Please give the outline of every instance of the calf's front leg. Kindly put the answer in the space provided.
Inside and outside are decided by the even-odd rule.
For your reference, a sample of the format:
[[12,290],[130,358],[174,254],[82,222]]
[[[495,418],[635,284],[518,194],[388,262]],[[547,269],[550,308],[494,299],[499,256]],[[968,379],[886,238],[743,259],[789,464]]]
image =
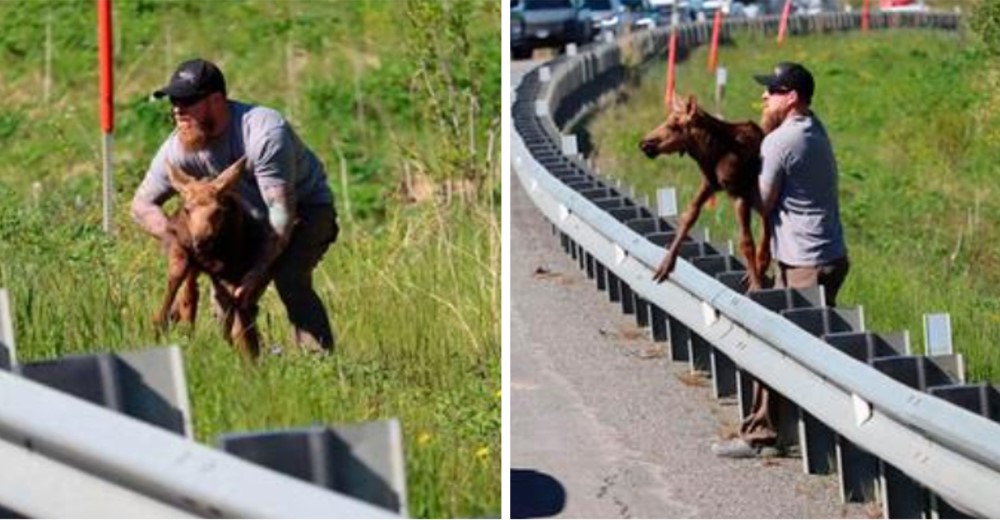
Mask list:
[[154,315],[153,322],[157,327],[164,328],[168,322],[168,318],[176,295],[182,283],[192,274],[193,268],[189,256],[183,248],[176,244],[173,244],[168,252],[168,280],[167,289],[161,306],[158,312]]
[[675,267],[680,245],[698,218],[702,207],[715,191],[704,179],[698,192],[680,219],[679,227],[676,231],[674,238],[664,258],[653,276],[653,280],[660,284],[667,279]]

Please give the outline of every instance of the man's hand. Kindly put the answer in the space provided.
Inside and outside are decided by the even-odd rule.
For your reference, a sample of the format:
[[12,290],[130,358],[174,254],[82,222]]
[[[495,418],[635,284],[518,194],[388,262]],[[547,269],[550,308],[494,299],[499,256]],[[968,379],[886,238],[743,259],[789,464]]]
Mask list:
[[287,245],[288,237],[277,236],[273,233],[268,234],[261,256],[247,274],[242,278],[240,283],[234,292],[237,306],[244,309],[257,300],[269,281],[268,274],[274,262]]
[[234,292],[234,296],[236,300],[236,306],[242,309],[246,309],[252,302],[255,302],[266,287],[266,269],[261,269],[257,268],[250,271],[243,277],[239,285]]

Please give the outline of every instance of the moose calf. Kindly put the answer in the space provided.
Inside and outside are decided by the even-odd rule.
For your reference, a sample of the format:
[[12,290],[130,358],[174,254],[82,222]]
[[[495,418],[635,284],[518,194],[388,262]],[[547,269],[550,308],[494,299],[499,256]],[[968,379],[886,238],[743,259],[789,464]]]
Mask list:
[[761,214],[763,234],[759,250],[755,253],[751,227],[751,211],[759,200],[760,146],[764,136],[760,127],[754,122],[728,123],[711,116],[699,107],[695,98],[691,95],[685,104],[674,98],[673,109],[665,122],[647,134],[640,143],[641,150],[651,159],[661,154],[688,154],[698,163],[702,174],[701,185],[694,198],[680,219],[680,228],[676,233],[665,257],[654,275],[656,282],[663,282],[674,269],[680,245],[698,218],[702,207],[717,191],[723,190],[734,199],[741,232],[739,247],[748,264],[749,290],[760,289],[764,275],[770,263],[770,235],[766,215]]
[[[201,273],[209,275],[220,309],[223,332],[245,358],[253,360],[259,355],[260,341],[255,322],[259,293],[244,302],[238,302],[234,294],[244,276],[253,268],[255,256],[266,248],[260,246],[273,238],[270,228],[252,218],[239,198],[237,186],[245,169],[246,157],[236,161],[214,179],[196,179],[168,161],[166,165],[171,186],[180,194],[182,204],[169,218],[169,228],[173,238],[168,249],[168,285],[163,304],[154,318],[155,323],[162,328],[171,318],[193,323],[196,315],[198,298],[197,276]],[[173,312],[175,299],[183,283],[184,291]]]

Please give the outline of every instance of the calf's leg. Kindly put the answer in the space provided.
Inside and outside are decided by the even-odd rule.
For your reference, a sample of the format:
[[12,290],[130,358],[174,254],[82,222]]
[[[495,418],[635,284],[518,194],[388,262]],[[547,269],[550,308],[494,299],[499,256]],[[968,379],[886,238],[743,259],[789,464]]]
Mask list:
[[169,314],[178,290],[185,279],[187,279],[193,270],[190,260],[186,252],[179,245],[173,245],[168,253],[168,280],[167,289],[161,306],[159,310],[154,316],[153,320],[155,325],[162,328],[167,325]]
[[680,225],[670,246],[666,255],[659,266],[653,277],[654,282],[661,283],[666,280],[675,267],[680,245],[698,218],[702,207],[715,191],[704,179],[701,185],[693,200],[685,212],[680,219]]
[[197,309],[199,298],[199,290],[197,282],[198,274],[194,269],[191,269],[184,281],[182,288],[178,293],[170,313],[170,319],[174,322],[184,322],[193,326],[196,320]]
[[749,282],[748,290],[752,291],[762,289],[762,283],[755,250],[751,227],[751,213],[752,205],[751,201],[741,197],[736,200],[736,210],[740,228],[740,235],[739,248],[747,263]]

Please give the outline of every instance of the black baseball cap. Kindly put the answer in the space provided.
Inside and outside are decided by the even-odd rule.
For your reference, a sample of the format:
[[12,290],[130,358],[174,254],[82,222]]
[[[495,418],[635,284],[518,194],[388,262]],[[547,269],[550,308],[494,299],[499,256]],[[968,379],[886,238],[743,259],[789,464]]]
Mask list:
[[815,84],[812,74],[801,64],[790,62],[783,62],[776,65],[772,73],[768,75],[755,75],[754,79],[760,84],[772,91],[784,90],[797,92],[806,102],[810,102],[815,90]]
[[173,99],[185,99],[189,100],[202,98],[214,92],[220,92],[226,95],[226,86],[224,77],[220,69],[214,63],[198,58],[181,63],[171,77],[167,85],[153,93],[154,97],[159,98],[167,96]]

